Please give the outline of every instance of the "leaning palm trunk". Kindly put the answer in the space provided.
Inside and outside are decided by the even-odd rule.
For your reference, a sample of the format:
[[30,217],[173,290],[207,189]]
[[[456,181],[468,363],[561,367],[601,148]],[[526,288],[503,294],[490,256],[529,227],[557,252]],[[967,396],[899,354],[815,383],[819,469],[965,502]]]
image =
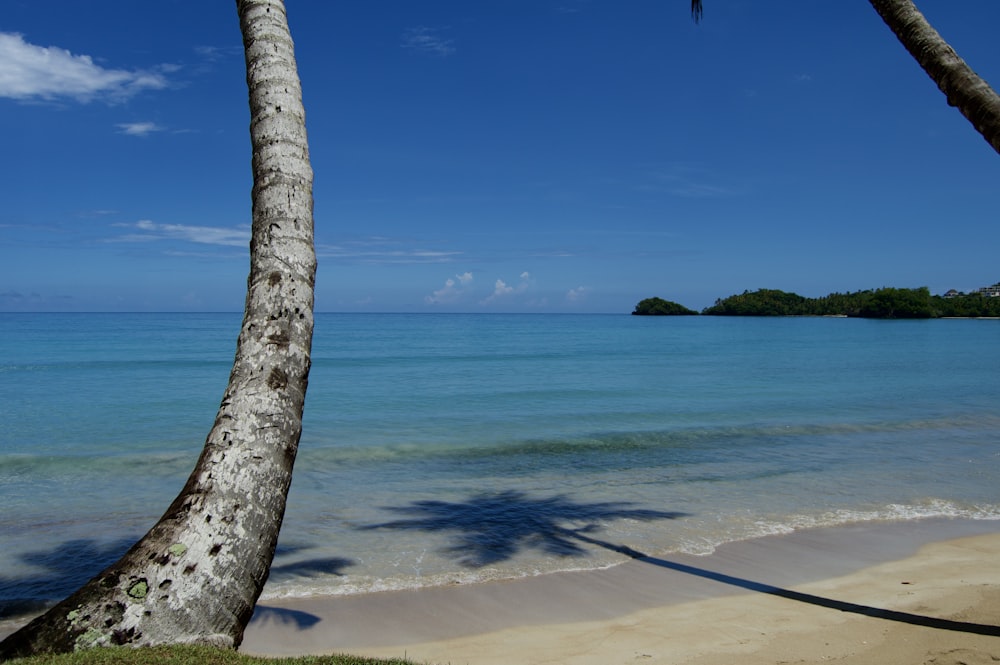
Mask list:
[[[911,0],[870,0],[871,4],[907,50],[915,59],[946,96],[949,104],[957,108],[996,151],[1000,153],[1000,96],[960,58],[950,46],[928,22]],[[692,0],[691,13],[696,23],[703,17],[703,0]]]
[[870,0],[871,4],[905,47],[946,96],[949,104],[957,108],[996,151],[1000,153],[1000,96],[967,65],[927,21],[911,0]]
[[315,255],[313,246],[312,181],[299,83],[283,0],[237,0],[245,49],[250,102],[254,184],[250,274],[243,322],[230,381],[203,451],[187,483],[158,523],[124,556],[61,603],[0,643],[0,660],[32,654],[122,644],[138,646],[168,643],[199,643],[237,647],[268,575],[276,546],[301,431],[301,420],[310,362]]

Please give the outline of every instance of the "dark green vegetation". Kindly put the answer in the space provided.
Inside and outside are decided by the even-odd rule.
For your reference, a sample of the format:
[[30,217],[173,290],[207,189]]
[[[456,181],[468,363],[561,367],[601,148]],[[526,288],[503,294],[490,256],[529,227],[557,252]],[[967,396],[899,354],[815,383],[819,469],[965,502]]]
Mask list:
[[634,315],[694,315],[698,312],[689,309],[677,303],[655,297],[645,299],[639,302],[632,313]]
[[[927,287],[913,288],[887,288],[848,293],[835,293],[819,298],[807,298],[794,293],[771,289],[762,289],[752,292],[748,291],[716,301],[714,305],[703,310],[702,315],[739,316],[840,316],[887,319],[902,319],[956,317],[1000,317],[1000,297],[987,297],[978,293],[957,295],[949,297],[931,295]],[[639,311],[647,302],[656,301],[682,307],[656,298],[641,301],[633,314],[667,314],[675,312]]]
[[793,316],[840,316],[891,319],[1000,316],[1000,298],[985,297],[979,294],[961,295],[948,298],[931,295],[926,287],[912,289],[902,288],[885,288],[847,293],[835,293],[819,298],[808,298],[778,290],[761,289],[755,292],[746,292],[716,301],[715,305],[701,312],[708,315]]
[[412,661],[397,659],[385,660],[343,655],[313,656],[294,658],[261,658],[242,655],[230,649],[188,646],[169,646],[136,649],[124,647],[112,648],[99,648],[66,654],[37,656],[15,661],[19,665],[230,665],[413,665]]

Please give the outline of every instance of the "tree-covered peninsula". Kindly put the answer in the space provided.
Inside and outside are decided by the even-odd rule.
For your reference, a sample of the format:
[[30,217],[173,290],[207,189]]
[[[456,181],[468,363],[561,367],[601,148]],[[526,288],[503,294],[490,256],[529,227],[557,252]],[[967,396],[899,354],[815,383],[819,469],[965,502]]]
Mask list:
[[702,309],[702,314],[717,316],[848,316],[872,319],[927,319],[945,317],[989,317],[1000,316],[1000,298],[990,298],[977,293],[952,295],[948,297],[932,295],[927,286],[914,289],[882,288],[848,293],[835,293],[819,298],[810,298],[774,289],[762,289],[752,292],[748,291],[715,301],[715,305]]
[[[913,288],[886,288],[847,293],[834,293],[818,298],[808,298],[795,293],[772,289],[762,289],[752,292],[748,291],[717,300],[714,305],[702,310],[701,315],[728,316],[838,316],[886,319],[912,319],[954,317],[1000,317],[1000,297],[991,297],[977,293],[942,296],[932,295],[927,287]],[[695,312],[675,303],[656,298],[648,298],[638,303],[633,314],[682,314]]]

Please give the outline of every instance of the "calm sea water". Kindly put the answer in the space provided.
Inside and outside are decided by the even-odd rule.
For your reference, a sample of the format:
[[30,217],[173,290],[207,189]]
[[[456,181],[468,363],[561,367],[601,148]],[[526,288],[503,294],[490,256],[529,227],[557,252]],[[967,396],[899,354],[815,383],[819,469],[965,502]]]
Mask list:
[[[625,559],[615,548],[624,546],[653,555],[671,552],[708,553],[721,543],[815,526],[947,516],[1000,520],[1000,321],[877,321],[846,319],[649,318],[620,315],[475,315],[319,314],[304,432],[280,545],[265,596],[357,592],[494,579],[611,565]],[[0,544],[0,617],[64,595],[123,552],[165,509],[195,463],[228,377],[240,319],[237,314],[0,314]]]

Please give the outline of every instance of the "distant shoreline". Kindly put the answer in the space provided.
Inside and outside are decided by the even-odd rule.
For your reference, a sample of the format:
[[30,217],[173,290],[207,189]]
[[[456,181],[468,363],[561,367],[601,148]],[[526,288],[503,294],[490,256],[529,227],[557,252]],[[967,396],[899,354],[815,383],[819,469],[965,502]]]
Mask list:
[[[913,288],[884,288],[849,293],[834,293],[818,298],[808,298],[795,293],[772,289],[762,289],[752,292],[748,291],[716,300],[715,304],[702,310],[700,315],[728,316],[825,316],[878,319],[1000,318],[1000,298],[979,293],[965,294],[950,292],[944,296],[932,295],[927,287]],[[654,297],[641,300],[635,307],[633,315],[661,316],[699,314],[677,303]]]

